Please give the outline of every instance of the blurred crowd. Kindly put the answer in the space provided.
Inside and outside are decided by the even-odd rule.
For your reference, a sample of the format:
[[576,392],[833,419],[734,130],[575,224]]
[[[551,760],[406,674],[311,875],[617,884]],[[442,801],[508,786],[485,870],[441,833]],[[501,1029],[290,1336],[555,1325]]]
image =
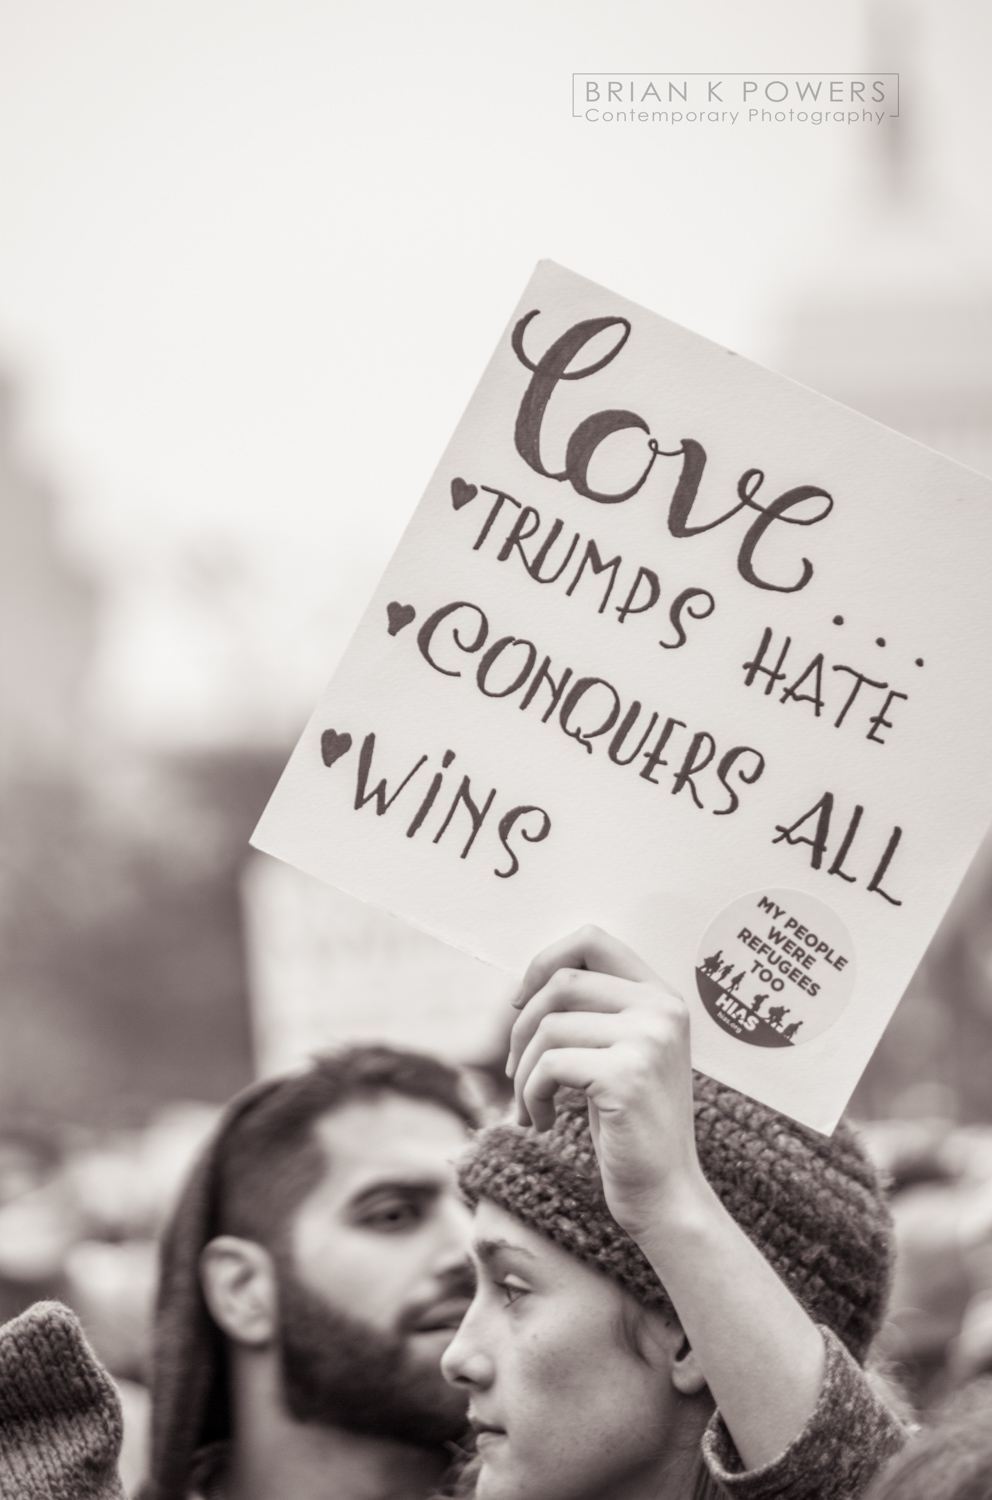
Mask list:
[[217,1117],[217,1106],[180,1101],[157,1111],[143,1129],[106,1131],[80,1129],[42,1135],[25,1130],[9,1130],[0,1135],[0,1320],[5,1321],[40,1299],[60,1299],[78,1312],[96,1352],[117,1381],[124,1409],[125,1443],[120,1471],[130,1491],[135,1492],[147,1468],[148,1395],[153,1305],[158,1272],[158,1239],[194,1157]]
[[[154,1299],[158,1273],[158,1240],[195,1157],[217,1121],[218,1105],[182,1100],[157,1109],[144,1127],[126,1130],[72,1129],[44,1134],[8,1128],[0,1136],[0,1321],[10,1318],[40,1298],[57,1298],[77,1311],[96,1352],[116,1380],[124,1403],[126,1438],[121,1474],[135,1494],[147,1463],[148,1396]],[[894,1295],[875,1353],[910,1412],[925,1420],[979,1376],[992,1373],[992,1124],[956,1125],[946,1118],[923,1117],[862,1122],[858,1128],[888,1184],[898,1246]]]
[[947,1119],[869,1121],[861,1127],[870,1151],[888,1179],[897,1240],[896,1278],[889,1315],[878,1344],[916,1409],[925,1414],[974,1377],[992,1371],[992,1125],[953,1126]]

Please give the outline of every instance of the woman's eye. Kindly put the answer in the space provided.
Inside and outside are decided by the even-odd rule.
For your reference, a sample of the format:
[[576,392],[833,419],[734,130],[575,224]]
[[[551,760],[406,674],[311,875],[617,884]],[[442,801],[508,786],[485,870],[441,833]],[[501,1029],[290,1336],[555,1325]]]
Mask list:
[[529,1292],[531,1288],[511,1275],[496,1283],[504,1295],[504,1301],[507,1306],[512,1305]]

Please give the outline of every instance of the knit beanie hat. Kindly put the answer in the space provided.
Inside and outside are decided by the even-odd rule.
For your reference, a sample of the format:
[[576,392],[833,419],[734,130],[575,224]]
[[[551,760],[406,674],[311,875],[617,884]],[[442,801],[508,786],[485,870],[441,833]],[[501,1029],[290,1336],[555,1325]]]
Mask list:
[[42,1301],[0,1328],[0,1494],[7,1500],[126,1500],[116,1467],[122,1440],[121,1406],[115,1386],[87,1344],[79,1319],[65,1305]]
[[[829,1326],[861,1363],[881,1322],[887,1299],[893,1255],[891,1220],[875,1171],[849,1125],[843,1120],[831,1137],[822,1136],[703,1074],[694,1074],[696,1144],[702,1171],[726,1208],[816,1322]],[[586,1096],[580,1090],[560,1089],[555,1096],[556,1120],[547,1133],[502,1123],[480,1132],[459,1171],[462,1191],[473,1206],[484,1197],[615,1281],[645,1307],[671,1310],[672,1305],[650,1262],[608,1211],[591,1137]]]

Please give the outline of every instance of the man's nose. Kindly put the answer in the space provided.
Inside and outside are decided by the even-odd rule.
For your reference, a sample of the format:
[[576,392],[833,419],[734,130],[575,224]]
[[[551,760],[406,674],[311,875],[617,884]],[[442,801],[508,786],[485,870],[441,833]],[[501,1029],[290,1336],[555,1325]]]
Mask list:
[[486,1390],[492,1385],[495,1374],[495,1367],[490,1357],[482,1348],[479,1336],[479,1321],[476,1311],[479,1300],[475,1299],[441,1359],[441,1368],[445,1379],[454,1387]]
[[437,1260],[434,1268],[438,1274],[447,1276],[466,1267],[472,1222],[472,1214],[458,1194],[451,1192],[445,1199],[440,1216]]

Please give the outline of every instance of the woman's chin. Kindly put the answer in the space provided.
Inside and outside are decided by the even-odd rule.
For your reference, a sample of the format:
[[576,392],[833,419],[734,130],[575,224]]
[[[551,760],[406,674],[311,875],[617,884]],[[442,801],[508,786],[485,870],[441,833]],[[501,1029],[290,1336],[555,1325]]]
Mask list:
[[526,1488],[514,1483],[505,1451],[506,1438],[491,1439],[477,1450],[481,1462],[473,1500],[515,1500],[522,1494],[526,1493]]

